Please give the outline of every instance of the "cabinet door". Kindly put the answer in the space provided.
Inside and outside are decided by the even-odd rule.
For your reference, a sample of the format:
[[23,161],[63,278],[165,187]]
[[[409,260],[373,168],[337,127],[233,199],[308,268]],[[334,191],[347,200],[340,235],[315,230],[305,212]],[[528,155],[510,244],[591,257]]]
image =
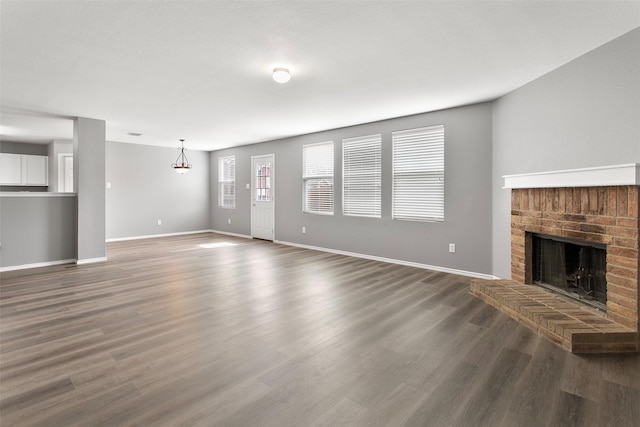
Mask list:
[[21,155],[14,154],[0,153],[0,185],[22,185],[22,174]]
[[48,156],[22,155],[22,175],[23,185],[40,186],[46,186],[48,182],[48,170],[47,166],[48,160]]

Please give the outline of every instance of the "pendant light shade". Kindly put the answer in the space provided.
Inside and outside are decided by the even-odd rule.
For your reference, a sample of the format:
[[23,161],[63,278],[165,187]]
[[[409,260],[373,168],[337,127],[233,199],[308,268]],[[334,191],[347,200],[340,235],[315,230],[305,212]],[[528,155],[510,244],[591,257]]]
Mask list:
[[193,166],[189,163],[184,151],[185,151],[184,146],[184,139],[180,139],[181,145],[180,149],[180,153],[178,157],[174,163],[170,166],[178,173],[183,174],[189,171]]

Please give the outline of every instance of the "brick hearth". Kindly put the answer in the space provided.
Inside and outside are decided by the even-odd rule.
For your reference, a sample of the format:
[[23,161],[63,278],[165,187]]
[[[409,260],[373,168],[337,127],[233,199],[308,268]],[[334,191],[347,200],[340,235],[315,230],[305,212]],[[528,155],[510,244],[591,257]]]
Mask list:
[[610,320],[602,313],[548,291],[541,287],[523,284],[508,280],[473,280],[471,284],[471,293],[538,333],[573,353],[640,352],[640,345],[637,332]]
[[[475,295],[496,306],[533,329],[574,352],[640,351],[639,292],[640,287],[639,268],[640,263],[639,248],[639,187],[635,185],[622,186],[573,187],[559,188],[513,188],[511,196],[511,259],[512,281],[475,281],[472,290]],[[598,313],[575,302],[568,303],[565,298],[551,293],[532,283],[532,233],[558,236],[607,245],[607,294],[606,313]],[[561,326],[565,320],[576,327],[573,311],[576,306],[592,316],[587,317],[608,322],[607,331],[597,331],[598,336],[581,334],[575,331],[568,332]],[[547,314],[559,316],[558,321],[551,321],[543,316],[530,315],[523,312],[531,308],[540,310],[538,295],[551,295],[553,300],[569,304],[556,306]],[[635,334],[635,346],[627,344],[634,342],[627,333]],[[585,346],[575,345],[586,340],[590,342]],[[590,324],[577,329],[597,327]],[[593,340],[603,343],[599,347]],[[512,302],[511,298],[525,303]],[[500,286],[491,288],[490,283]],[[621,343],[616,347],[610,343]],[[559,337],[570,342],[562,342]]]

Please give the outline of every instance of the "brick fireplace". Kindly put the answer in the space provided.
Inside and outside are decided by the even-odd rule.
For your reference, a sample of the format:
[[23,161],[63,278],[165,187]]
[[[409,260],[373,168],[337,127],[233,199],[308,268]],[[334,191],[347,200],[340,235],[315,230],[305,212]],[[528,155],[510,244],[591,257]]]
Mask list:
[[[505,187],[511,188],[511,280],[486,281],[476,280],[472,285],[472,293],[505,312],[534,330],[573,352],[597,352],[640,351],[640,298],[639,211],[640,193],[638,184],[640,165],[631,164],[612,167],[511,176],[505,177]],[[606,311],[600,311],[542,289],[533,283],[533,236],[537,234],[591,243],[606,247]]]
[[511,263],[512,279],[520,283],[532,284],[532,258],[531,241],[532,233],[539,233],[606,245],[606,274],[607,288],[606,317],[615,322],[638,331],[639,300],[638,295],[639,284],[638,275],[639,260],[638,251],[638,186],[608,186],[604,187],[513,189],[511,196]]

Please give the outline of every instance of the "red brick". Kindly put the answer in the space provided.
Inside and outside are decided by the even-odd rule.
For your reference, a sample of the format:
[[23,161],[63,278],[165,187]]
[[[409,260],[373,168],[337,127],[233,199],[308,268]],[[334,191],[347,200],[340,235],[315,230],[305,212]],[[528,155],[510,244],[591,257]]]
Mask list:
[[630,289],[638,289],[638,280],[626,277],[615,275],[611,273],[607,273],[606,278],[608,284],[610,283],[622,287]]
[[638,243],[639,243],[637,238],[636,238],[614,237],[613,241],[614,245],[624,247],[631,249],[638,249]]
[[592,224],[607,225],[616,225],[616,217],[604,216],[586,216],[586,221]]
[[626,218],[618,217],[620,218],[616,218],[615,224],[610,224],[612,225],[616,225],[622,227],[626,227],[633,228],[637,229],[639,226],[639,222],[637,217],[631,218]]
[[[633,300],[614,294],[607,293],[607,302],[615,303],[616,304],[632,311],[637,310],[637,306],[638,304],[636,300]],[[637,313],[636,316],[637,318]]]
[[628,192],[628,216],[636,218],[640,215],[639,209],[640,199],[640,186],[630,186]]
[[637,322],[638,318],[637,307],[633,308],[629,308],[612,301],[607,301],[607,313],[609,317],[614,313],[627,319]]
[[598,191],[597,187],[590,187],[589,189],[588,187],[589,197],[589,211],[587,211],[591,214],[597,215],[598,213]]
[[607,227],[606,227],[602,225],[593,224],[583,223],[579,225],[579,231],[587,232],[589,233],[610,234],[612,233],[607,233]]
[[608,256],[610,254],[614,255],[627,257],[632,258],[638,258],[639,253],[637,249],[633,249],[615,246],[610,246],[608,247],[607,248],[607,252]]
[[581,195],[581,212],[586,214],[589,213],[589,192],[588,188],[582,188],[580,189]]
[[520,208],[520,193],[518,189],[512,189],[511,196],[511,207],[512,211],[515,210],[519,210]]
[[622,187],[617,187],[617,216],[628,217],[628,187],[624,186],[620,186]]
[[610,319],[619,324],[627,327],[633,330],[638,330],[638,323],[637,319],[632,319],[618,313],[614,311],[608,311],[607,315]]
[[597,187],[597,215],[607,215],[607,211],[608,191],[606,187]]
[[630,279],[635,279],[637,283],[638,275],[638,270],[636,269],[627,268],[614,265],[607,265],[607,273],[618,276],[624,277]]
[[610,226],[606,226],[606,233],[618,237],[626,237],[634,239],[638,239],[638,228],[636,227],[632,228],[630,227]]
[[573,195],[574,189],[572,188],[565,188],[565,212],[570,214],[574,212],[573,199]]
[[615,187],[608,187],[608,214],[613,217],[617,216],[617,188]]

